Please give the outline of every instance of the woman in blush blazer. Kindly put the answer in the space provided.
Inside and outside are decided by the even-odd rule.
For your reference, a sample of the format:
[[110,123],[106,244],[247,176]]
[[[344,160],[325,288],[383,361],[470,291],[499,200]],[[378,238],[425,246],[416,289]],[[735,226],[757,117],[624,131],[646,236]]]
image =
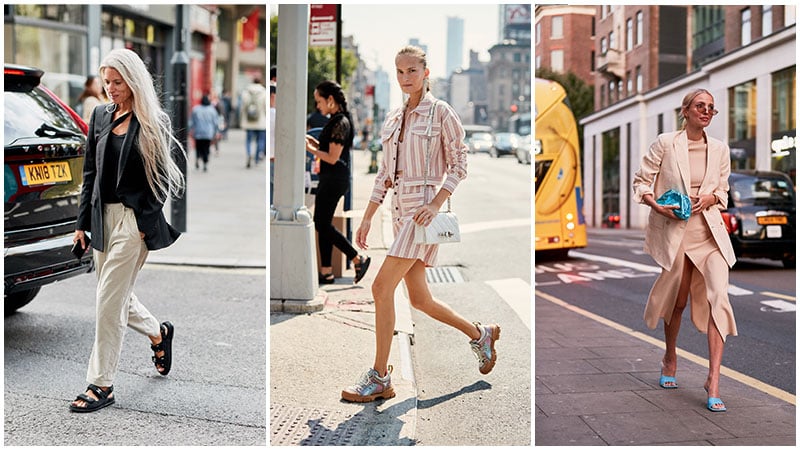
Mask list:
[[[478,360],[480,373],[488,374],[494,366],[496,358],[494,344],[499,338],[500,328],[497,324],[485,325],[468,321],[443,302],[431,296],[424,269],[436,263],[438,244],[414,244],[415,224],[428,226],[442,205],[465,177],[467,148],[463,141],[464,131],[458,117],[450,106],[436,99],[429,93],[427,60],[424,51],[417,47],[407,46],[400,50],[395,59],[397,80],[403,92],[409,96],[404,106],[388,114],[381,133],[384,155],[371,197],[356,235],[356,245],[365,249],[372,218],[391,187],[391,210],[395,239],[372,285],[372,292],[375,304],[376,352],[373,366],[353,385],[342,391],[342,398],[347,401],[364,402],[395,396],[390,377],[392,369],[388,362],[395,322],[394,293],[400,281],[404,279],[411,305],[439,321],[458,329],[471,339],[469,343]],[[425,177],[425,146],[429,117],[432,117],[431,128],[429,177]]]
[[[704,89],[695,89],[685,96],[680,110],[685,126],[679,131],[660,135],[643,158],[633,182],[634,199],[651,207],[645,238],[645,250],[663,268],[650,293],[644,315],[647,326],[653,330],[660,318],[664,320],[666,348],[659,383],[662,388],[673,389],[678,387],[675,376],[677,368],[676,344],[683,311],[691,296],[691,319],[697,329],[708,335],[709,369],[704,387],[708,393],[706,407],[713,412],[725,411],[726,407],[719,397],[719,376],[724,344],[727,335],[737,335],[735,319],[728,295],[728,273],[736,259],[720,211],[727,207],[730,167],[730,152],[726,144],[707,135],[704,130],[717,113],[712,95]],[[691,215],[687,221],[676,218],[674,211],[678,206],[661,206],[655,200],[670,188],[689,195],[692,206]]]

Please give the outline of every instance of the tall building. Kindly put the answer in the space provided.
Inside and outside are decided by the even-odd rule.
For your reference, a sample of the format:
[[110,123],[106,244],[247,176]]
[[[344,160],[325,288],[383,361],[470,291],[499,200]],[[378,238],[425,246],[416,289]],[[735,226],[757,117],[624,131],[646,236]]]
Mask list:
[[498,33],[499,31],[498,41],[501,42],[505,40],[514,40],[518,42],[531,42],[531,4],[506,4],[504,5],[499,5],[499,22]]
[[464,30],[464,20],[458,17],[447,17],[446,69],[445,76],[449,76],[457,70],[463,67],[463,52]]
[[487,67],[488,83],[488,113],[490,124],[496,131],[513,131],[512,116],[527,114],[529,120],[532,109],[531,100],[531,47],[529,42],[520,43],[512,40],[506,40],[489,48],[490,60]]
[[449,89],[448,102],[455,110],[464,124],[489,125],[488,106],[488,87],[486,64],[480,61],[477,52],[470,51],[470,62],[468,68],[455,71],[449,76]]
[[427,54],[428,52],[428,48],[426,44],[422,44],[418,38],[410,38],[408,42],[409,45],[411,45],[419,47]]
[[535,7],[535,69],[546,68],[559,73],[572,72],[589,85],[593,85],[595,81],[594,77],[595,63],[594,40],[595,18],[596,6],[547,5]]
[[711,92],[718,112],[707,129],[708,134],[727,143],[730,149],[732,169],[778,170],[796,180],[796,5],[682,6],[651,6],[619,5],[597,7],[595,45],[596,57],[595,112],[583,119],[585,148],[583,156],[585,215],[590,226],[599,226],[605,214],[620,214],[622,227],[644,228],[648,210],[633,202],[630,188],[632,177],[644,153],[659,134],[679,129],[678,115],[683,96],[692,89],[705,88]]

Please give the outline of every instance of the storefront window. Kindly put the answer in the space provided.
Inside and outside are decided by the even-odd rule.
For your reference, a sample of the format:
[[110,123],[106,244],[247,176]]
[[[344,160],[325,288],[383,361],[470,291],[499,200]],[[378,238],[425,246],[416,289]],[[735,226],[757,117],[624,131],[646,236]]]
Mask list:
[[732,169],[755,169],[756,106],[756,82],[752,80],[729,89],[729,134],[732,163]]
[[46,20],[76,25],[86,25],[86,5],[21,5],[13,5],[13,15],[29,18]]
[[603,194],[602,205],[602,223],[607,223],[610,216],[618,216],[620,213],[619,198],[620,194],[620,128],[615,128],[602,134],[602,190]]
[[793,66],[772,74],[772,121],[771,125],[772,137],[770,144],[772,169],[789,174],[793,182],[796,182],[796,131],[795,127],[796,119],[796,67]]
[[78,32],[72,32],[36,26],[14,24],[6,26],[5,61],[11,63],[38,68],[46,72],[41,82],[50,89],[70,106],[75,106],[78,98],[83,90],[85,79],[83,75],[86,63],[86,34]]
[[101,53],[105,54],[115,48],[127,48],[136,52],[143,60],[159,85],[164,85],[163,75],[166,69],[165,52],[164,46],[167,34],[164,28],[148,21],[129,17],[108,10],[102,12],[101,17],[102,28]]

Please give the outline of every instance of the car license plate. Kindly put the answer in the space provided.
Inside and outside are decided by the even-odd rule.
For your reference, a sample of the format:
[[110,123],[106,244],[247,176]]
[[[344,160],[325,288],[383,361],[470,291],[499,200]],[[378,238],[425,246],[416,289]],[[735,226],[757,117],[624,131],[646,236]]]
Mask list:
[[756,218],[759,225],[775,225],[775,224],[779,225],[786,224],[788,221],[786,216],[765,216]]
[[24,186],[32,186],[63,183],[72,181],[72,177],[70,167],[68,161],[58,161],[36,164],[31,164],[20,166],[20,178]]
[[766,232],[767,238],[781,238],[782,236],[782,231],[781,226],[777,225],[769,225],[767,226],[766,227]]

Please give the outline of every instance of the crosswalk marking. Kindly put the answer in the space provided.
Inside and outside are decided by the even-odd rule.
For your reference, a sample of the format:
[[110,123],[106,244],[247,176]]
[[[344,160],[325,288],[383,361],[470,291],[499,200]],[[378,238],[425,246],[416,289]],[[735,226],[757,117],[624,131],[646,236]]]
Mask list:
[[782,300],[768,300],[766,301],[761,301],[760,303],[772,309],[778,310],[774,312],[796,312],[796,304],[792,303]]
[[[612,265],[627,267],[644,272],[659,273],[661,272],[661,268],[657,266],[642,264],[615,258],[589,254],[572,250],[569,254],[572,256],[594,261],[605,262]],[[754,292],[731,284],[729,284],[728,291],[729,295],[738,296],[750,295]]]
[[531,327],[531,305],[532,293],[531,286],[526,281],[519,278],[510,278],[512,279],[490,280],[485,283],[494,289],[498,294],[517,314],[530,331]]

